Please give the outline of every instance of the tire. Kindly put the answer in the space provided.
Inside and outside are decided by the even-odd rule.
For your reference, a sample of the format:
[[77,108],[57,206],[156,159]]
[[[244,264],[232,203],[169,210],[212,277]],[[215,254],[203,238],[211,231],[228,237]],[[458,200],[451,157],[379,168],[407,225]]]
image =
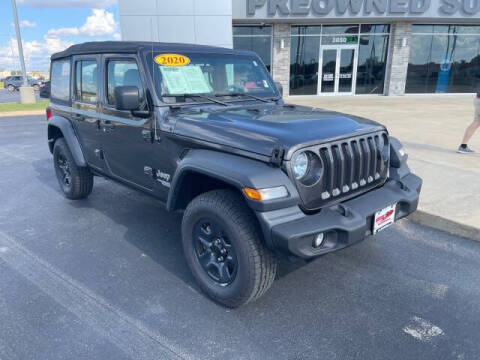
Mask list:
[[39,91],[40,87],[38,84],[37,84],[33,85],[34,92],[35,91]]
[[65,197],[69,199],[74,200],[85,198],[91,193],[93,186],[93,175],[87,167],[77,167],[70,150],[65,141],[64,138],[60,138],[55,141],[53,153],[54,165],[56,175],[61,189]]
[[[216,302],[231,308],[242,306],[261,297],[271,286],[275,278],[277,263],[276,257],[264,244],[259,226],[253,214],[239,194],[230,190],[216,190],[199,195],[186,208],[182,222],[182,237],[183,247],[187,262],[196,280],[203,291]],[[219,261],[218,255],[224,261]]]
[[15,91],[16,89],[14,85],[10,84],[7,86],[7,90],[11,92]]

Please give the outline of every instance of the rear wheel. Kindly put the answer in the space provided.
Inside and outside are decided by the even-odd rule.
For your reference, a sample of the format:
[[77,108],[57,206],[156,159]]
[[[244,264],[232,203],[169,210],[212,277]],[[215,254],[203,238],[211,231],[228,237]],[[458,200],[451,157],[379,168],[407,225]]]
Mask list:
[[262,236],[255,218],[240,195],[230,190],[215,190],[198,196],[189,204],[184,214],[182,225],[182,236],[184,252],[189,266],[196,280],[204,292],[215,301],[229,307],[237,307],[243,305],[260,297],[268,290],[275,278],[277,262],[273,253],[265,247],[262,241]]
[[33,85],[34,92],[35,91],[39,91],[40,87],[38,84],[37,84]]
[[93,176],[89,169],[85,167],[78,167],[75,162],[69,148],[63,138],[60,138],[56,140],[53,153],[54,157],[54,167],[59,184],[66,198],[73,200],[85,198],[91,193],[93,186]]

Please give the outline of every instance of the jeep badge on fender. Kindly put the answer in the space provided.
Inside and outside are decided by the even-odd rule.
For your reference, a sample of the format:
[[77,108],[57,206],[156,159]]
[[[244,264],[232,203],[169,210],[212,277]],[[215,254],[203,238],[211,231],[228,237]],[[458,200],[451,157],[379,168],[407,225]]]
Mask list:
[[416,210],[423,181],[407,167],[407,156],[400,142],[389,135],[385,127],[368,119],[302,106],[286,105],[282,99],[281,86],[273,82],[261,59],[253,52],[195,45],[131,42],[95,42],[75,45],[51,57],[51,106],[47,109],[48,125],[48,141],[59,186],[67,199],[83,199],[91,194],[95,176],[103,176],[148,194],[164,203],[168,211],[183,210],[182,241],[186,260],[198,284],[211,299],[228,307],[237,307],[259,298],[268,290],[275,278],[278,257],[284,255],[310,259],[346,247],[382,230]]

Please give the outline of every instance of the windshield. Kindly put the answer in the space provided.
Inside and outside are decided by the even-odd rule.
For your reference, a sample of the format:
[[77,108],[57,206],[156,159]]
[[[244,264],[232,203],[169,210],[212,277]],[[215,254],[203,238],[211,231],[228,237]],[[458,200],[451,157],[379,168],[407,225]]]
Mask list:
[[273,83],[265,67],[257,57],[219,54],[203,54],[193,53],[171,54],[154,53],[148,56],[150,67],[153,71],[153,76],[157,94],[163,102],[168,103],[199,101],[214,97],[225,97],[222,101],[231,97],[257,97],[265,98],[278,96]]

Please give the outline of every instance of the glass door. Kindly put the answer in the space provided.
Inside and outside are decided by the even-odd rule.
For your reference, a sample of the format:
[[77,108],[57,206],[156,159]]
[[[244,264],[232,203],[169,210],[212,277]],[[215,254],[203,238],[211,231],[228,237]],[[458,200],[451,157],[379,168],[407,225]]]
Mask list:
[[337,71],[337,49],[323,49],[321,59],[321,87],[320,91],[322,94],[331,93],[335,93],[335,82]]
[[338,95],[342,94],[349,95],[354,94],[355,91],[357,62],[357,46],[341,45],[343,46],[323,46],[321,52],[321,75],[320,79],[319,94],[331,94]]

